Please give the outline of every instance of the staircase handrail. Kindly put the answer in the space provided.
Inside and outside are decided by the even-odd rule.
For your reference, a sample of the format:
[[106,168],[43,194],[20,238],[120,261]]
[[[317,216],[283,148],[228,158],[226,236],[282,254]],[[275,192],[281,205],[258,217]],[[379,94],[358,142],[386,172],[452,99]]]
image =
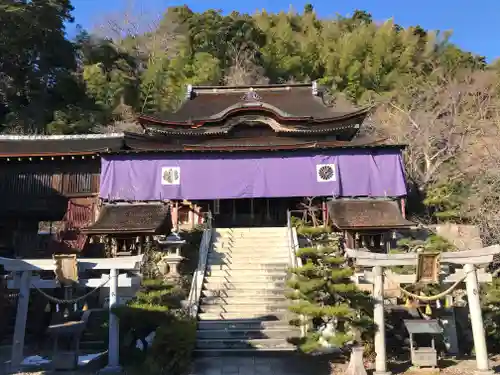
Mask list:
[[199,258],[197,267],[193,275],[190,291],[187,303],[188,312],[193,318],[197,317],[202,288],[206,270],[208,254],[211,245],[213,232],[212,223],[212,215],[210,211],[206,214],[206,218],[204,222],[204,228],[199,250]]
[[292,226],[292,211],[287,210],[287,234],[289,246],[289,251],[291,263],[291,267],[302,267],[302,261],[300,257],[297,257],[297,252],[299,248],[298,238],[296,228]]

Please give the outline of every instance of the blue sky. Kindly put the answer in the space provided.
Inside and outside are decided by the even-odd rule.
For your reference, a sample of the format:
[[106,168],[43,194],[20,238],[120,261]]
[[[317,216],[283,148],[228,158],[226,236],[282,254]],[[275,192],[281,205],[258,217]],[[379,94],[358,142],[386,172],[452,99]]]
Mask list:
[[[201,11],[212,8],[221,9],[225,12],[229,12],[233,10],[252,13],[257,10],[265,9],[271,12],[286,10],[291,6],[298,10],[302,10],[305,4],[312,3],[320,17],[328,17],[336,14],[349,15],[356,9],[366,10],[372,14],[375,20],[383,20],[393,17],[395,21],[403,26],[420,25],[425,29],[438,30],[453,30],[453,36],[452,41],[464,49],[487,57],[488,61],[492,61],[500,56],[499,20],[500,10],[500,0],[421,0],[417,1],[399,0],[319,0],[315,1],[271,0],[234,1],[226,0],[186,0],[182,1],[156,0],[72,0],[75,10],[75,24],[81,24],[84,28],[91,29],[101,21],[106,14],[117,13],[131,5],[136,7],[136,13],[156,14],[160,13],[169,6],[187,4],[193,11]],[[69,26],[68,31],[72,35],[73,26]]]

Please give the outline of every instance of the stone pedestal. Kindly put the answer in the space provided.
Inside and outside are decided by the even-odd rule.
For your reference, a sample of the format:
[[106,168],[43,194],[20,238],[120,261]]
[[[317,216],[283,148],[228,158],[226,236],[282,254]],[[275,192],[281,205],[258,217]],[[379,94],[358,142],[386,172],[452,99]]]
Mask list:
[[347,375],[367,375],[366,368],[365,370],[363,359],[363,347],[358,346],[352,348],[349,364],[345,373]]
[[180,277],[180,273],[179,272],[178,267],[180,263],[184,258],[185,257],[174,255],[176,254],[171,254],[167,255],[162,258],[162,262],[166,267],[167,269],[165,274],[164,272],[164,276],[168,278],[176,278]]
[[163,240],[157,240],[157,241],[165,255],[163,256],[161,261],[159,265],[160,267],[160,271],[165,278],[176,278],[181,277],[178,268],[180,263],[184,258],[181,254],[181,250],[182,246],[187,242],[181,239],[178,235],[174,233]]

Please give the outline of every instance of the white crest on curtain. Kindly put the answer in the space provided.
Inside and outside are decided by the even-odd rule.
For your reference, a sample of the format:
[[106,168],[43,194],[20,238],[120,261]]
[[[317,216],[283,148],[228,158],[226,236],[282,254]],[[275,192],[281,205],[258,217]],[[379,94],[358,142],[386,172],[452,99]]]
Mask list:
[[180,167],[162,167],[161,174],[161,181],[162,185],[180,185]]
[[316,174],[317,182],[329,182],[336,181],[336,169],[335,164],[320,164],[316,165]]

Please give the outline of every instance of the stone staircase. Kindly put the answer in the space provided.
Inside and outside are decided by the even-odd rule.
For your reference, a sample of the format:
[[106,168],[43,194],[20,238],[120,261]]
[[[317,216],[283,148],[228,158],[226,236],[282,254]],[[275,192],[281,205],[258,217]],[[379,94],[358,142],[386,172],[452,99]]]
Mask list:
[[247,352],[292,351],[296,348],[287,342],[287,338],[299,335],[296,329],[288,324],[291,315],[287,310],[288,302],[284,294],[288,268],[290,261],[286,228],[221,228],[214,230],[213,244],[208,254],[207,267],[199,307],[196,351],[200,354],[217,354]]

